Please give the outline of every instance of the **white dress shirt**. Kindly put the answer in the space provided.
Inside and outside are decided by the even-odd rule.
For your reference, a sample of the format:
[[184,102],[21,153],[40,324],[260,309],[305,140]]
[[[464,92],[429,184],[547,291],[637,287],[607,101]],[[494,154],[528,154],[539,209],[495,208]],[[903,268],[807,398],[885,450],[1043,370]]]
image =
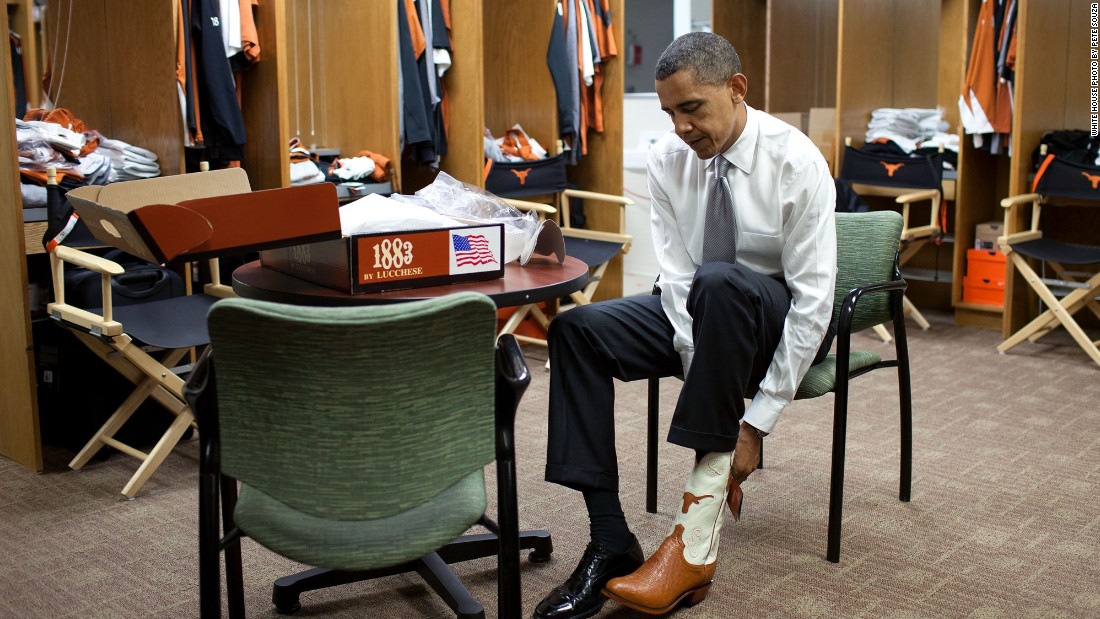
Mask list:
[[[731,164],[727,173],[737,219],[737,263],[762,274],[783,277],[793,297],[776,352],[757,393],[742,419],[762,431],[771,432],[783,408],[792,400],[817,351],[831,319],[836,271],[835,186],[827,165],[816,146],[802,133],[772,116],[747,106],[746,126],[736,142],[722,154]],[[647,164],[648,182],[652,203],[652,232],[659,266],[663,308],[675,330],[674,345],[681,356],[686,376],[693,356],[692,319],[686,309],[688,290],[702,259],[707,191],[713,180],[713,159],[702,160],[672,131],[650,147]]]

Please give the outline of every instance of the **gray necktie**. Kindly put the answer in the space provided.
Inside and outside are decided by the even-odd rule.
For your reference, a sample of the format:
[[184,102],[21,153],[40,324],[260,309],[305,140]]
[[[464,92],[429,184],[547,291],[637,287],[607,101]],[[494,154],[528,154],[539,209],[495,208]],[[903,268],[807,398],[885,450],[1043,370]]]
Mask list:
[[711,185],[707,203],[703,248],[703,262],[723,262],[734,263],[736,256],[737,223],[733,207],[733,200],[726,173],[730,164],[721,154],[714,159],[714,181]]

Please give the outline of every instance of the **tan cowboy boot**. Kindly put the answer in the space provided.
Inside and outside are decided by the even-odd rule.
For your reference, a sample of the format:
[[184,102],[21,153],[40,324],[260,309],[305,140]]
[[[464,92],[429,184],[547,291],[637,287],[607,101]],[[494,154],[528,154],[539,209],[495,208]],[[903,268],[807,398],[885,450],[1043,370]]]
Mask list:
[[711,585],[715,569],[719,537],[727,496],[732,487],[740,487],[729,483],[732,460],[732,452],[719,453],[713,452],[705,455],[693,469],[684,492],[682,506],[675,518],[673,531],[662,543],[656,552],[633,574],[610,580],[604,590],[604,595],[625,606],[644,613],[656,615],[666,614],[680,605],[691,606],[704,600]]

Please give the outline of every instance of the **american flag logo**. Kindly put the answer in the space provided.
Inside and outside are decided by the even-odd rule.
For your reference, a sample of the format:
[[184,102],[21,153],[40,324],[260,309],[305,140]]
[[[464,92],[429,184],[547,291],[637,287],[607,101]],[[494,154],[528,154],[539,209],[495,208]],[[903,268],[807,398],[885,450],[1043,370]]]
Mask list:
[[461,266],[492,264],[497,262],[486,237],[477,234],[465,236],[452,233],[452,240],[455,251],[456,265]]

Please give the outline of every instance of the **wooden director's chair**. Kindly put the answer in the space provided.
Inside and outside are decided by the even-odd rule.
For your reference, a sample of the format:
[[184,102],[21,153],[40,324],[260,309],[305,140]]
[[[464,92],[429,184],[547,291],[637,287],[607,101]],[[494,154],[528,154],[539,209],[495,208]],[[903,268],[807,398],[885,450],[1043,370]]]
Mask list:
[[[136,387],[69,463],[74,470],[83,467],[102,447],[109,446],[140,461],[140,465],[121,492],[133,498],[196,420],[183,395],[184,382],[190,369],[189,353],[210,343],[205,316],[213,303],[233,294],[231,287],[220,282],[218,255],[339,237],[339,223],[334,186],[326,183],[252,193],[245,173],[240,168],[121,183],[115,186],[76,188],[63,197],[56,185],[47,188],[51,209],[64,213],[76,205],[81,217],[65,215],[74,225],[86,225],[101,243],[109,244],[156,264],[173,263],[192,274],[190,259],[209,261],[210,282],[199,292],[191,290],[190,277],[185,277],[187,295],[121,306],[112,300],[112,278],[125,272],[120,264],[64,244],[69,236],[49,243],[55,300],[47,307],[50,317],[74,332],[79,340]],[[148,452],[119,440],[118,433],[149,397],[174,414],[174,420]],[[67,265],[83,267],[101,274],[101,306],[92,308],[77,307],[65,299],[64,272]],[[98,199],[108,194],[112,208],[98,205]],[[109,397],[115,394],[89,394],[89,397]],[[158,251],[151,250],[148,240],[154,240]],[[161,203],[149,203],[150,195]]]
[[[604,274],[612,259],[619,255],[628,253],[632,242],[632,236],[625,233],[625,207],[634,202],[623,196],[563,188],[555,196],[556,208],[544,203],[509,198],[501,196],[504,201],[522,210],[537,212],[540,219],[557,214],[560,228],[564,239],[566,254],[582,261],[590,267],[589,283],[582,289],[570,294],[571,303],[559,304],[556,311],[560,312],[579,305],[586,305],[592,302]],[[599,205],[603,208],[618,208],[618,232],[585,229],[571,226],[571,199],[583,200],[586,207],[590,205]],[[511,333],[521,342],[547,346],[546,339],[516,333],[516,329],[529,316],[533,317],[543,330],[549,327],[550,317],[536,304],[529,304],[520,307],[508,318],[500,331],[501,335]]]
[[[1100,290],[1100,273],[1075,273],[1065,267],[1100,264],[1100,247],[1060,241],[1046,236],[1040,226],[1040,215],[1044,206],[1083,206],[1100,207],[1100,190],[1096,181],[1100,176],[1100,169],[1065,161],[1048,154],[1039,170],[1033,185],[1034,192],[1005,198],[1001,203],[1005,210],[1005,235],[997,240],[1001,250],[1048,309],[1001,343],[996,349],[1003,353],[1025,341],[1037,341],[1060,326],[1065,328],[1074,340],[1096,364],[1100,365],[1100,340],[1092,340],[1074,318],[1074,314],[1086,308],[1100,319],[1100,304],[1096,300]],[[1034,268],[1036,264],[1050,266],[1057,278],[1045,278]],[[1052,287],[1071,290],[1060,298]],[[1022,223],[1027,221],[1030,206],[1030,225],[1023,229]]]
[[[191,368],[186,356],[195,348],[210,343],[205,324],[207,311],[219,298],[233,296],[232,289],[219,281],[217,259],[210,259],[213,282],[205,285],[204,292],[158,301],[114,308],[111,296],[111,277],[125,273],[121,265],[81,250],[59,245],[50,254],[55,300],[47,306],[50,317],[70,329],[82,343],[120,374],[135,385],[134,390],[94,434],[68,465],[74,469],[81,469],[106,445],[138,460],[140,464],[121,492],[129,498],[133,498],[196,420],[183,398],[184,375]],[[115,436],[150,396],[176,417],[148,453],[122,442]],[[102,275],[102,307],[85,310],[66,303],[64,289],[64,264],[88,268]]]
[[[63,241],[48,246],[55,300],[47,306],[49,316],[71,331],[81,343],[134,385],[134,389],[80,450],[69,464],[72,469],[81,469],[104,447],[111,447],[138,460],[140,464],[121,492],[129,498],[134,497],[188,430],[195,425],[195,418],[183,397],[184,376],[190,367],[188,355],[194,348],[209,344],[206,322],[206,311],[220,298],[234,296],[231,287],[221,284],[217,258],[208,260],[212,283],[206,284],[202,293],[193,294],[189,277],[185,296],[117,307],[113,303],[112,278],[126,272],[120,264],[75,247],[66,246]],[[150,396],[174,415],[174,419],[148,452],[122,442],[115,436]],[[101,307],[84,309],[65,302],[65,264],[92,270],[101,275]],[[70,219],[70,228],[83,225],[67,205],[54,173],[49,169],[47,190],[48,208]],[[192,271],[188,262],[182,267],[189,275]]]

